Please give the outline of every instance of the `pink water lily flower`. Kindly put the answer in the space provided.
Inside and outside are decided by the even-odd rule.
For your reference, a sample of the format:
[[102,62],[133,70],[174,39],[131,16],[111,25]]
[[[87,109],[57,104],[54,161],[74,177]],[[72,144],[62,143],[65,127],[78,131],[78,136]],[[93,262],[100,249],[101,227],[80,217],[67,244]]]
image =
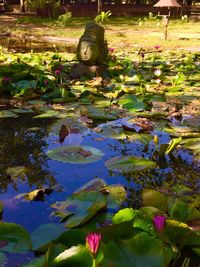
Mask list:
[[8,77],[4,77],[3,80],[4,83],[9,83],[11,80],[12,79]]
[[166,220],[166,217],[162,215],[155,215],[153,219],[153,223],[156,230],[161,233],[164,229],[165,224]]
[[58,69],[56,69],[55,72],[56,75],[58,75],[62,72]]
[[159,47],[161,46],[157,45],[153,47],[157,50],[161,48]]
[[86,238],[86,242],[90,251],[93,255],[94,256],[95,256],[98,250],[100,243],[102,236],[101,238],[101,233],[89,233]]
[[111,53],[113,53],[115,49],[114,48],[110,48],[107,50]]
[[45,81],[44,79],[44,84],[47,86],[49,82],[50,81],[46,79]]

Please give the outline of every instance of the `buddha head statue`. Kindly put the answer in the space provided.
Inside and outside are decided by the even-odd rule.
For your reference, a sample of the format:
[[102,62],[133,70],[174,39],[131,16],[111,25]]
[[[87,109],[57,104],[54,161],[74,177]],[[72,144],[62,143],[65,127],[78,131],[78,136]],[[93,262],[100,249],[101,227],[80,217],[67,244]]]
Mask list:
[[77,57],[79,61],[89,66],[97,64],[101,64],[105,62],[108,54],[108,50],[106,41],[104,39],[104,28],[101,26],[93,22],[89,22],[86,26],[84,34],[83,34],[79,40],[78,46],[77,49]]

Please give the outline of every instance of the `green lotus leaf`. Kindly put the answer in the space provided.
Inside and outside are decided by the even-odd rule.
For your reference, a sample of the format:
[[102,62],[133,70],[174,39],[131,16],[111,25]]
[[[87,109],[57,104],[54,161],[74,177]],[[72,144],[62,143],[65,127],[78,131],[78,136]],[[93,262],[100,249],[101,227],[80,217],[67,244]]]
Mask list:
[[55,160],[60,161],[64,163],[80,164],[85,164],[95,162],[101,159],[104,155],[105,154],[101,151],[95,148],[87,146],[60,146],[62,147],[57,147],[51,150],[47,151],[47,156],[52,159]]
[[184,245],[193,246],[200,246],[200,235],[199,233],[194,231],[186,224],[185,223],[174,220],[166,220],[166,222],[164,230],[164,234],[168,236],[171,241],[182,246]]
[[102,266],[111,266],[120,267],[124,266],[129,267],[140,267],[144,266],[153,267],[165,267],[169,266],[169,264],[173,256],[171,249],[167,245],[163,243],[158,239],[151,236],[145,232],[140,232],[130,239],[121,241],[119,240],[115,242],[111,242],[105,245],[103,249],[104,257],[102,264]]
[[85,184],[79,188],[73,193],[75,194],[79,194],[79,193],[84,191],[88,192],[89,191],[93,191],[95,190],[99,192],[103,191],[106,187],[107,188],[106,182],[103,179],[97,178],[95,179],[94,179]]
[[31,248],[31,244],[30,237],[29,233],[21,226],[14,223],[2,222],[0,222],[0,240],[3,240],[8,241],[8,245],[0,249],[2,250],[2,251],[14,253],[23,253]]
[[145,109],[145,105],[143,101],[142,101],[138,98],[136,96],[130,95],[129,95],[122,97],[119,101],[119,105],[120,103],[123,107],[124,108],[128,110],[129,112],[133,112],[140,111]]
[[133,220],[138,213],[140,213],[140,211],[132,209],[133,208],[126,208],[124,209],[123,209],[118,212],[113,216],[112,221],[115,224],[121,223]]
[[[53,134],[59,135],[61,128],[63,124],[68,130],[69,128],[69,132],[73,132],[73,130],[76,130],[81,133],[86,133],[88,130],[88,128],[86,124],[78,121],[78,116],[76,116],[77,115],[73,113],[73,118],[66,118],[59,120],[53,124],[52,125],[50,129],[50,132]],[[75,118],[77,117],[77,119]]]
[[110,125],[104,125],[106,126],[102,127],[102,129],[100,133],[101,134],[106,137],[115,139],[122,140],[126,139],[126,135],[123,133],[123,129],[119,127],[114,127]]
[[117,185],[109,185],[106,187],[106,191],[110,193],[107,194],[107,208],[110,209],[119,209],[122,204],[126,199],[127,194],[125,189],[124,186],[115,184]]
[[1,111],[0,112],[0,119],[3,118],[16,118],[19,116],[16,114],[11,110],[3,110]]
[[66,221],[66,222],[65,226],[71,228],[76,227],[83,224],[89,220],[100,210],[106,207],[107,204],[106,197],[100,193],[95,191],[83,191],[76,195],[73,195],[65,200],[67,201],[57,202],[51,206],[57,210],[53,214],[62,218],[62,221]]
[[87,246],[79,245],[78,246],[74,246],[64,251],[54,258],[50,264],[50,267],[66,267],[64,266],[77,267],[79,266],[84,267],[92,267],[92,258],[90,255],[89,250],[85,247]]
[[42,224],[36,229],[32,232],[31,237],[32,242],[33,250],[37,250],[43,246],[54,240],[59,236],[66,230],[62,224]]
[[43,267],[45,263],[45,256],[42,256],[42,257],[31,260],[30,262],[21,266],[22,267]]
[[12,167],[8,167],[6,170],[6,174],[12,177],[12,178],[25,177],[26,173],[27,170],[25,166],[16,166]]
[[142,158],[140,158],[132,156],[125,156],[123,157],[115,157],[108,160],[105,163],[106,166],[109,170],[122,172],[127,173],[134,172],[143,171],[154,168],[156,167],[156,163],[150,160]]
[[177,200],[170,209],[170,214],[171,218],[182,222],[185,222],[196,219],[200,219],[200,211],[196,208],[190,205],[189,204],[179,200]]
[[142,193],[142,197],[143,205],[146,206],[151,206],[155,208],[157,208],[162,211],[166,211],[168,206],[168,197],[164,194],[152,189],[144,189]]
[[33,117],[36,118],[46,118],[57,117],[59,115],[59,111],[51,110],[47,110],[46,112],[36,116]]
[[84,112],[86,116],[87,114],[87,117],[95,120],[99,120],[103,121],[114,120],[118,118],[115,114],[112,114],[112,112],[108,111],[103,108],[96,107],[92,106],[87,106],[89,107],[85,107]]

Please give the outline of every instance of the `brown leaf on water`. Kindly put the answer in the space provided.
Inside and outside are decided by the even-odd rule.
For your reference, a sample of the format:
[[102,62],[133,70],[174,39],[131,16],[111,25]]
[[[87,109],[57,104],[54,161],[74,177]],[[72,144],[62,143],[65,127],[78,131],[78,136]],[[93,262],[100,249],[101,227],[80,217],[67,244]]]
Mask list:
[[150,121],[145,118],[136,118],[136,122],[135,122],[137,126],[140,126],[144,131],[148,131],[149,132],[154,130],[154,124]]
[[59,142],[62,144],[67,136],[68,136],[70,132],[68,128],[64,125],[62,125],[59,133]]
[[0,240],[0,249],[8,245],[8,241],[6,240]]
[[92,153],[90,151],[86,151],[82,149],[80,152],[80,155],[84,157],[92,156]]
[[194,230],[192,231],[200,231],[200,220],[199,219],[195,219],[197,220],[193,220],[186,223]]

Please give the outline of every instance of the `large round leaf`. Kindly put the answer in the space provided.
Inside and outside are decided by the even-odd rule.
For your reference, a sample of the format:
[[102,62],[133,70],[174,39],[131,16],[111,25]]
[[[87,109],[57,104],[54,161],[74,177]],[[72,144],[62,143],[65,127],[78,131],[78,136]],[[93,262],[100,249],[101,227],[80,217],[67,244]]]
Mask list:
[[167,209],[168,203],[168,199],[166,195],[155,190],[151,189],[144,189],[142,193],[142,197],[143,205],[146,206],[151,206],[157,208],[162,211],[166,211]]
[[95,148],[87,146],[61,146],[48,151],[47,153],[48,157],[54,160],[60,161],[66,163],[78,163],[76,164],[83,163],[89,163],[97,161],[101,159],[104,154],[103,152]]
[[0,222],[0,240],[3,240],[8,241],[8,245],[0,249],[2,250],[2,251],[14,253],[22,253],[30,249],[31,247],[30,236],[28,232],[21,226],[14,223],[2,222]]
[[36,250],[50,242],[54,240],[60,236],[65,230],[64,226],[61,224],[42,224],[36,229],[35,230],[31,235],[33,250]]
[[115,157],[110,159],[105,163],[106,167],[110,170],[122,172],[126,173],[133,172],[142,171],[156,167],[156,163],[147,159],[135,157],[133,156],[125,156],[123,157]]
[[74,246],[66,250],[61,253],[50,263],[50,267],[66,267],[64,266],[77,267],[79,266],[84,267],[92,267],[92,258],[89,253],[89,252],[86,247],[82,245],[77,245],[79,246]]
[[62,220],[66,220],[66,222],[65,226],[69,228],[71,228],[76,227],[85,223],[90,220],[93,216],[95,216],[98,211],[105,208],[107,204],[106,198],[107,197],[96,191],[83,191],[79,193],[68,198],[67,197],[67,201],[57,202],[51,206],[57,210],[53,214],[62,218]]
[[104,259],[101,266],[111,266],[120,267],[124,266],[129,267],[141,267],[145,266],[152,267],[167,267],[172,258],[172,251],[158,239],[150,236],[149,234],[144,232],[140,232],[132,238],[128,240],[113,242],[108,243],[104,248]]

